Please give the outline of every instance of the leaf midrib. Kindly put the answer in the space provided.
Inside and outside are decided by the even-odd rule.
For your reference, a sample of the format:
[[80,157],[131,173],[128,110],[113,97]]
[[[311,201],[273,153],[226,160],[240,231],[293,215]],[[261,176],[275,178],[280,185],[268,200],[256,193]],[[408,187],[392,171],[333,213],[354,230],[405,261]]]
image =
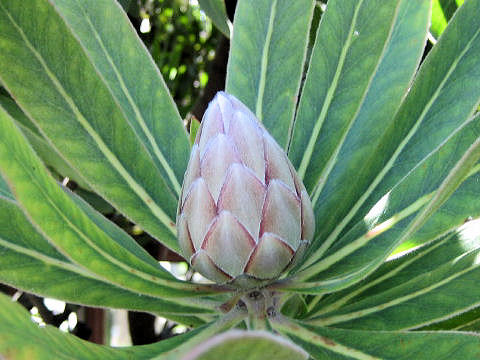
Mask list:
[[0,187],[0,199],[8,201],[10,201],[14,202],[15,200],[12,196],[12,194],[8,192],[3,190]]
[[344,45],[343,46],[340,55],[339,61],[331,84],[328,90],[320,113],[314,127],[303,156],[298,170],[297,172],[300,178],[303,180],[308,166],[313,155],[313,151],[328,111],[333,100],[334,94],[339,84],[339,79],[346,61],[346,57],[352,43],[352,38],[354,33],[359,11],[364,0],[359,0],[356,8],[355,9],[351,24],[349,29],[349,33]]
[[266,82],[266,76],[268,64],[268,60],[269,50],[271,44],[271,40],[273,32],[274,22],[276,14],[277,0],[272,1],[268,27],[264,45],[262,51],[261,63],[259,83],[258,88],[258,93],[255,112],[257,119],[261,122],[263,122],[263,99],[265,90]]
[[[477,318],[470,321],[457,326],[451,329],[451,330],[456,331],[461,331],[461,329],[475,324],[475,323],[480,322],[480,318]],[[457,314],[455,315],[460,315],[465,312],[475,309],[478,306],[474,306],[469,308],[464,311],[460,312]]]
[[59,260],[39,252],[13,243],[0,237],[0,245],[13,251],[41,261],[47,264],[63,269],[67,271],[76,273],[83,277],[90,278],[99,281],[99,278],[93,273],[77,266],[77,265]]
[[272,322],[274,329],[279,329],[280,332],[289,333],[299,338],[308,343],[321,347],[338,354],[348,356],[348,358],[363,360],[382,360],[379,358],[368,354],[362,351],[336,341],[327,337],[315,333],[297,324],[290,320],[283,319]]

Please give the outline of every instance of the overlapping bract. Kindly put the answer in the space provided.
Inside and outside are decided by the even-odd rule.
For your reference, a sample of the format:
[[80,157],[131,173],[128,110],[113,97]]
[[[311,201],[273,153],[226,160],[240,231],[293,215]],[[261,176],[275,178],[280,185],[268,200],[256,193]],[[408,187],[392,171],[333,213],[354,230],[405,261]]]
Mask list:
[[196,138],[184,180],[177,218],[178,236],[184,256],[199,273],[218,283],[234,282],[250,285],[260,281],[278,278],[294,261],[301,257],[307,245],[314,235],[314,217],[309,197],[302,183],[284,152],[258,121],[250,110],[232,95],[220,91],[209,105]]

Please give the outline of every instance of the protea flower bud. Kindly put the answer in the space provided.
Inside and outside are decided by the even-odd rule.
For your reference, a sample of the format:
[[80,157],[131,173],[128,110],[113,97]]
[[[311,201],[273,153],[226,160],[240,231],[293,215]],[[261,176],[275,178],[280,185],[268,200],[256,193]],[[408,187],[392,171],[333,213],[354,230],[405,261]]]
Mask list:
[[314,217],[309,196],[285,153],[247,107],[231,95],[220,91],[209,105],[197,134],[184,180],[177,216],[178,237],[183,253],[195,270],[207,278],[219,283],[231,282],[240,286],[249,286],[277,278],[297,259],[301,256],[314,234]]

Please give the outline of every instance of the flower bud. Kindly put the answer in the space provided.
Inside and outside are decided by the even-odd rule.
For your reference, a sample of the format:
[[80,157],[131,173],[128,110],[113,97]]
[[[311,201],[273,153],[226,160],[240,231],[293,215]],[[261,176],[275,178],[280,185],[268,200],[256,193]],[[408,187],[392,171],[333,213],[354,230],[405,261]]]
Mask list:
[[220,91],[209,105],[197,134],[185,175],[177,215],[178,238],[183,254],[195,270],[207,278],[221,284],[227,282],[247,287],[278,278],[289,266],[301,256],[314,234],[314,215],[308,194],[285,153],[247,107],[232,95]]

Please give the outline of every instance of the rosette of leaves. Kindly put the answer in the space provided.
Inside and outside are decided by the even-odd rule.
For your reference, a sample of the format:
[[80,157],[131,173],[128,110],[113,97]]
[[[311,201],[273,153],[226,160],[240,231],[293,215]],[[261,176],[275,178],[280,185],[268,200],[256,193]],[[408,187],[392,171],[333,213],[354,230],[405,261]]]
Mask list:
[[[2,97],[0,115],[0,281],[25,291],[87,305],[145,311],[188,325],[194,330],[152,345],[117,349],[90,344],[50,327],[40,328],[30,321],[28,313],[4,296],[0,297],[0,355],[14,359],[76,358],[81,359],[181,359],[248,358],[308,359],[352,358],[356,359],[445,358],[472,359],[480,357],[479,219],[480,213],[480,119],[477,113],[480,97],[480,0],[465,0],[426,57],[422,59],[431,16],[430,0],[330,0],[327,7],[313,0],[239,0],[234,20],[226,90],[248,107],[286,153],[311,198],[317,230],[302,260],[281,276],[254,288],[237,289],[224,284],[180,280],[164,269],[131,238],[75,194],[56,182],[43,163],[60,165],[59,173],[78,180],[171,250],[180,252],[175,223],[177,205],[190,151],[188,137],[176,107],[158,71],[118,3],[112,0],[1,0],[0,5],[0,81],[17,104]],[[313,13],[323,12],[317,29],[312,28]],[[209,6],[221,5],[221,1],[209,1]]]

